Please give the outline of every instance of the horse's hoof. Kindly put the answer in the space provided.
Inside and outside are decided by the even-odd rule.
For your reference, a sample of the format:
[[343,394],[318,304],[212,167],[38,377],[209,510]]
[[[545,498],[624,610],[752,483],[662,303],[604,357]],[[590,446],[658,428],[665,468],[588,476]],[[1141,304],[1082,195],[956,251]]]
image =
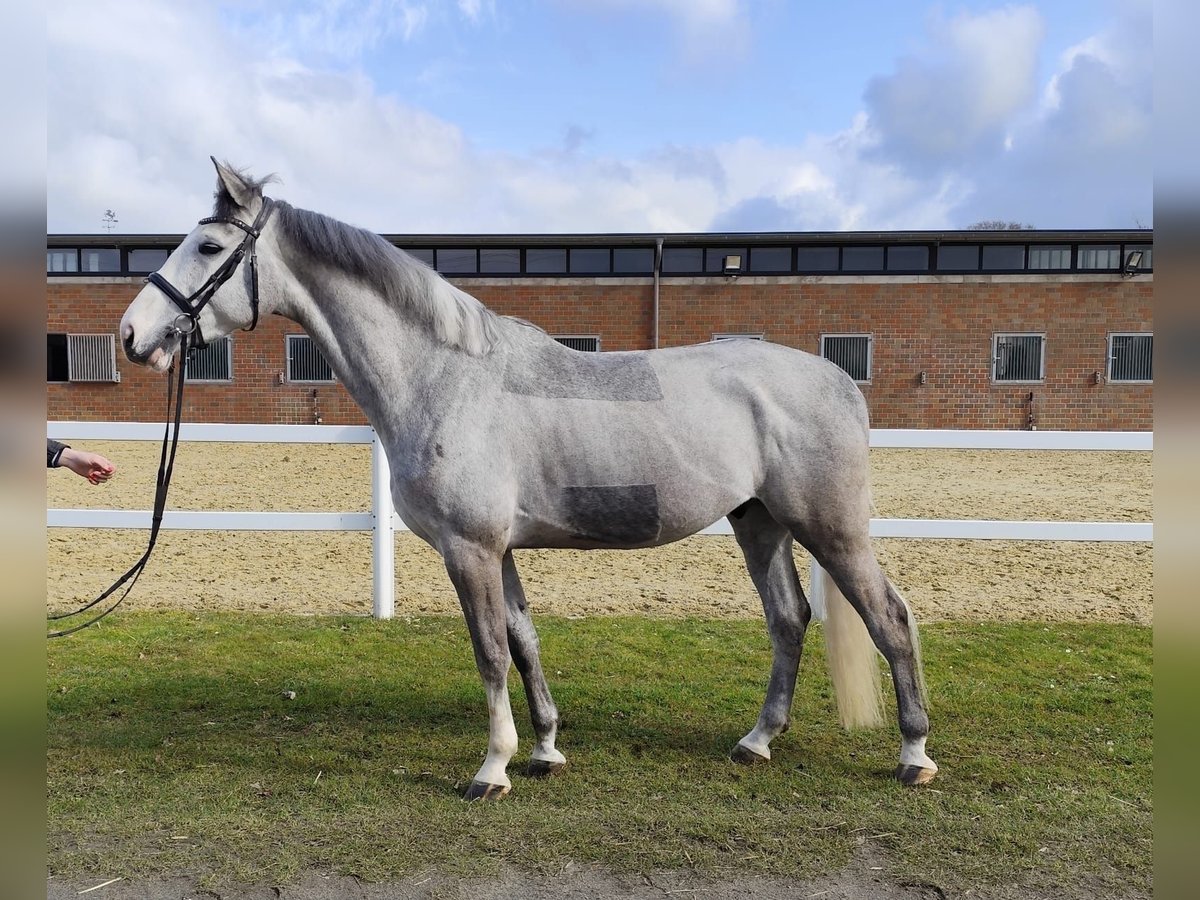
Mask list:
[[901,784],[910,787],[914,787],[927,784],[934,780],[937,770],[936,768],[925,767],[913,765],[899,764],[894,775]]
[[526,770],[526,776],[533,778],[544,778],[557,775],[565,769],[566,765],[566,761],[554,761],[535,759],[531,759]]
[[509,793],[511,787],[507,785],[491,784],[472,780],[463,797],[465,801],[486,800],[497,800]]
[[745,765],[753,765],[768,762],[770,758],[752,750],[740,743],[737,743],[730,753],[730,759],[735,762]]

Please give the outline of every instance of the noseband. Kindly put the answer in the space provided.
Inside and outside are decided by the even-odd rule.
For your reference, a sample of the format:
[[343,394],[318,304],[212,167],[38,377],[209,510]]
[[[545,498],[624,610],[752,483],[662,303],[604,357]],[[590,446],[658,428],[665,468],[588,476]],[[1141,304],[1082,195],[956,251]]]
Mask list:
[[178,336],[190,335],[190,345],[199,350],[206,346],[199,324],[199,316],[202,310],[212,299],[216,291],[233,276],[248,252],[251,277],[251,298],[252,322],[246,330],[251,331],[256,327],[259,317],[259,294],[256,255],[256,242],[272,211],[272,201],[264,196],[260,212],[251,226],[232,216],[203,218],[198,224],[229,224],[241,229],[246,235],[238,247],[204,283],[187,297],[158,272],[151,273],[146,280],[165,294],[181,311],[174,321],[173,330]]

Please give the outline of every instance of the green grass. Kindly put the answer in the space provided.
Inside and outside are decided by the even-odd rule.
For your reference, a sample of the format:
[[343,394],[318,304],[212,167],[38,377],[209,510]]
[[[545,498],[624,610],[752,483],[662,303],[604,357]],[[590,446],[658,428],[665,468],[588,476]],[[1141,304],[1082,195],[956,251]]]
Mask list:
[[514,708],[523,745],[512,767],[514,794],[498,804],[463,804],[458,795],[479,765],[486,742],[486,711],[464,626],[459,619],[370,620],[147,613],[123,615],[50,647],[48,687],[49,865],[55,873],[187,873],[209,878],[284,883],[313,868],[381,879],[440,868],[462,874],[492,871],[501,863],[535,871],[558,871],[569,859],[629,870],[687,867],[714,875],[742,872],[809,875],[839,870],[867,841],[893,877],[960,886],[1006,883],[1092,885],[1098,893],[1151,889],[1152,813],[1151,632],[1131,625],[936,625],[923,629],[934,729],[928,747],[943,769],[932,789],[907,790],[889,780],[899,748],[895,730],[847,733],[839,728],[823,663],[820,627],[810,630],[791,730],[776,741],[772,764],[747,769],[728,762],[725,753],[756,719],[769,665],[769,647],[761,623],[606,619],[540,621],[543,660],[564,720],[559,743],[570,761],[566,774],[544,782],[518,776],[533,741],[522,691],[513,674]]

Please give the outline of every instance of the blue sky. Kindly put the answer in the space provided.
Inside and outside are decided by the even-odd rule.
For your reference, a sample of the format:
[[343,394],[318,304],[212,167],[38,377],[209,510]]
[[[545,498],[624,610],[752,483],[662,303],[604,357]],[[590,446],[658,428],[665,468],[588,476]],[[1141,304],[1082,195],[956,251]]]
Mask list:
[[65,1],[49,10],[48,224],[51,231],[98,232],[104,209],[117,210],[120,232],[185,231],[209,207],[213,179],[208,154],[283,180],[272,192],[294,203],[384,232],[542,232],[735,231],[956,228],[984,218],[1014,220],[1042,227],[1132,227],[1151,225],[1151,7],[1148,0],[1113,2],[954,3],[750,0],[325,0],[188,4],[142,0],[108,3]]

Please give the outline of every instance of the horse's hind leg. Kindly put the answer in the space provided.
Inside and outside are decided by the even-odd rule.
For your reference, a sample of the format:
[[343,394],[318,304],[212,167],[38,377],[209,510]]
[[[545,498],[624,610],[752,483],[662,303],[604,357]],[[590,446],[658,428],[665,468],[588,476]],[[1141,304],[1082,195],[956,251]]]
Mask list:
[[508,694],[507,675],[511,662],[508,640],[501,558],[500,553],[463,539],[455,539],[442,549],[447,569],[458,595],[470,634],[477,665],[486,690],[489,714],[489,738],[487,756],[464,796],[467,800],[499,798],[510,790],[511,784],[505,770],[517,748],[517,735]]
[[509,649],[523,680],[537,741],[532,753],[528,774],[539,777],[558,773],[566,765],[566,758],[554,747],[559,722],[557,709],[547,684],[540,661],[539,640],[528,612],[524,593],[511,551],[503,556],[503,577],[507,616],[507,629]]
[[831,576],[845,597],[863,619],[872,640],[890,666],[897,701],[902,747],[896,778],[907,785],[917,785],[933,780],[938,765],[924,752],[930,724],[925,707],[922,675],[914,622],[908,606],[888,581],[879,565],[865,526],[850,533],[823,532],[819,537],[796,535]]
[[794,692],[805,632],[811,617],[810,607],[803,593],[792,557],[793,538],[789,530],[777,522],[760,502],[753,500],[729,518],[744,555],[749,573],[762,600],[773,650],[772,667],[766,696],[756,727],[735,745],[730,758],[746,763],[770,759],[769,743],[788,728]]

